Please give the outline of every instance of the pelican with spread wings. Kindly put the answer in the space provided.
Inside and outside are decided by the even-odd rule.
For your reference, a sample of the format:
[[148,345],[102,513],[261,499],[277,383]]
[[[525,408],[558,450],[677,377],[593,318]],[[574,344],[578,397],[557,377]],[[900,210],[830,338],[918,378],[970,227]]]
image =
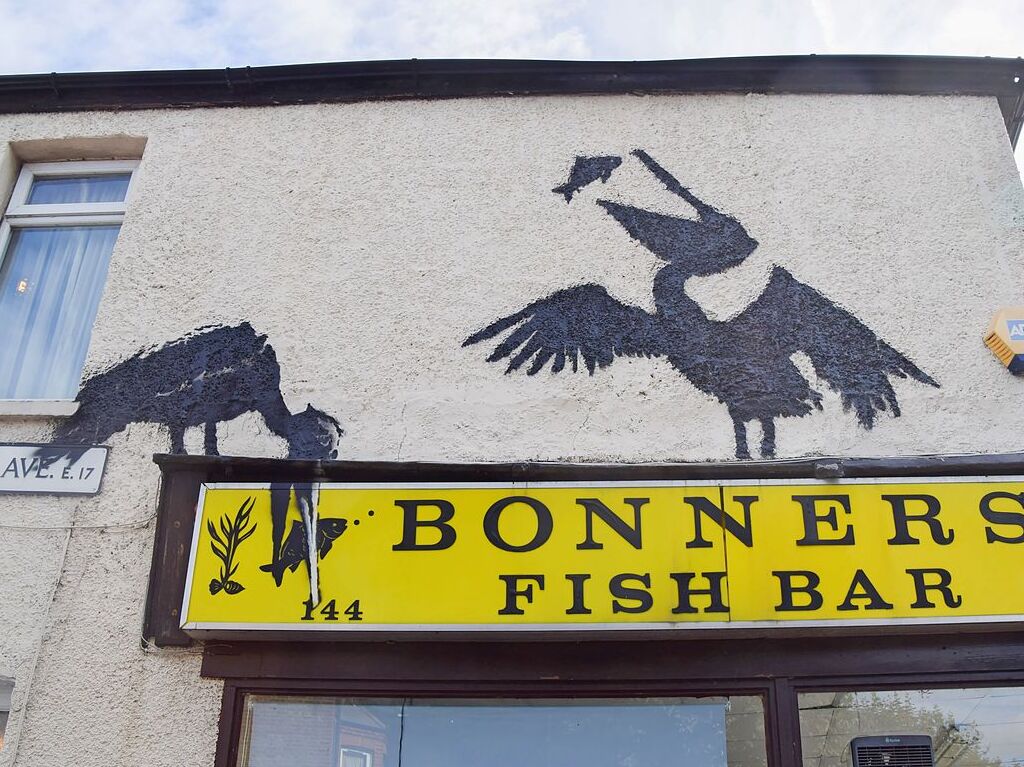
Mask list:
[[751,458],[745,425],[753,420],[761,423],[761,457],[775,456],[775,419],[802,416],[822,407],[822,397],[793,361],[794,354],[805,353],[820,378],[840,394],[844,410],[852,410],[861,426],[871,429],[879,413],[901,414],[890,378],[909,378],[936,388],[939,384],[850,313],[776,265],[763,293],[737,316],[727,321],[710,320],[684,289],[688,278],[721,272],[744,261],[758,245],[738,220],[703,202],[641,149],[633,153],[666,188],[695,208],[698,219],[671,216],[605,200],[597,201],[631,236],[666,263],[654,277],[655,313],[614,300],[602,286],[593,283],[563,289],[491,324],[465,339],[464,346],[502,337],[486,360],[493,362],[508,359],[506,375],[523,367],[532,376],[549,366],[552,373],[583,367],[591,374],[622,356],[662,356],[697,388],[725,403],[733,422],[737,459]]

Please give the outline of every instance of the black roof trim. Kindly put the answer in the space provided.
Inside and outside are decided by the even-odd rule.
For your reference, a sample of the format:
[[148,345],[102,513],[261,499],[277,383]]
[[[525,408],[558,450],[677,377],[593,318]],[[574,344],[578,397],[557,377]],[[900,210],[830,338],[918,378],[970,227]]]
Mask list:
[[180,70],[0,76],[0,113],[186,107],[245,106],[417,98],[424,99],[487,96],[634,93],[809,93],[933,95],[946,94],[997,96],[1012,141],[1018,137],[1024,117],[1024,61],[1017,59],[960,57],[811,55],[624,62],[491,60],[414,60],[330,63],[200,70]]

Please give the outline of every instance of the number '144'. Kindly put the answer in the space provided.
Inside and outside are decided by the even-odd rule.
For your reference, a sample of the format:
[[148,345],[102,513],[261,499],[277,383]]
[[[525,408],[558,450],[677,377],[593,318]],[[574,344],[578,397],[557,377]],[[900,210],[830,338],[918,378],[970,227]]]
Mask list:
[[[339,613],[335,599],[331,599],[323,605],[317,612],[325,621],[339,621]],[[363,617],[363,613],[360,607],[360,602],[357,598],[343,610],[342,614],[347,615],[349,621],[361,621]],[[305,610],[302,620],[307,621],[315,620],[314,612],[315,606],[310,599],[304,602]]]

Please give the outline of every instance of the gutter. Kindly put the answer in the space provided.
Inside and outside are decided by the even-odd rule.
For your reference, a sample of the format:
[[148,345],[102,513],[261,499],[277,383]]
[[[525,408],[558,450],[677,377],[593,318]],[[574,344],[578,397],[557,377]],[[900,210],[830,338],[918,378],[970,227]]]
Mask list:
[[429,99],[534,95],[744,93],[789,94],[822,93],[849,94],[964,95],[997,97],[1011,141],[1016,142],[1024,119],[1024,60],[1000,58],[903,56],[802,55],[628,62],[443,59],[328,63],[217,69],[84,73],[59,73],[0,76],[0,113],[191,108],[349,102],[394,99]]

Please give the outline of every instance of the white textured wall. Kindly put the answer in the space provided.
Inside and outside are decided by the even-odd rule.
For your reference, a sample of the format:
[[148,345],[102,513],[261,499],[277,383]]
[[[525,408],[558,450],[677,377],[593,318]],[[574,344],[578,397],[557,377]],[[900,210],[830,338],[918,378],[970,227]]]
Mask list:
[[[1024,302],[1024,195],[995,100],[973,98],[772,96],[526,98],[239,109],[0,116],[0,141],[131,135],[148,139],[135,193],[114,254],[85,373],[97,372],[146,346],[172,340],[203,324],[248,321],[270,338],[282,367],[282,390],[293,411],[311,402],[343,422],[342,458],[460,461],[525,460],[656,461],[729,459],[734,449],[727,409],[689,384],[661,359],[621,359],[596,375],[503,376],[483,347],[460,348],[461,339],[498,317],[563,287],[596,280],[618,298],[652,309],[651,278],[659,263],[592,202],[599,196],[669,212],[689,212],[626,154],[643,147],[706,201],[739,219],[761,246],[735,273],[696,281],[687,287],[712,317],[727,318],[758,294],[771,265],[779,263],[850,311],[939,381],[940,390],[901,380],[894,384],[905,415],[864,431],[827,392],[825,413],[778,422],[779,457],[825,454],[878,455],[1019,450],[1021,386],[982,345],[981,337],[996,306]],[[142,423],[114,437],[103,493],[92,499],[0,496],[0,676],[15,677],[14,711],[0,765],[37,766],[208,765],[212,760],[221,686],[199,679],[197,654],[142,649],[140,636],[158,487],[151,454],[167,450],[166,432]],[[584,190],[569,206],[549,189],[564,182],[575,154],[616,154],[628,157],[609,183]],[[283,446],[255,416],[220,425],[222,453],[281,455]],[[2,417],[0,441],[44,441],[53,425],[45,421]]]

